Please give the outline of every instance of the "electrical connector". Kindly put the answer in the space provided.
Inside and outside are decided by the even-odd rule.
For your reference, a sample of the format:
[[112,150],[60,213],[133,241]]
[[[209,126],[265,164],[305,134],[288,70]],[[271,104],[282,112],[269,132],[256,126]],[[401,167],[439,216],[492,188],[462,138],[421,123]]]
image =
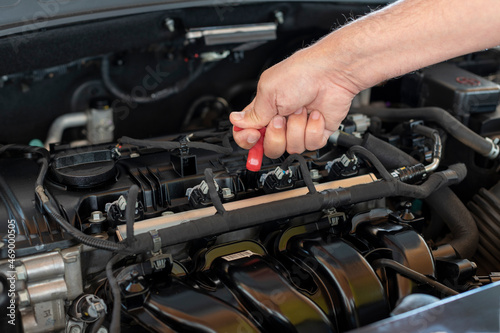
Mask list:
[[325,168],[328,172],[331,179],[336,179],[353,176],[358,173],[359,166],[359,162],[356,156],[354,156],[351,158],[345,154],[338,158],[328,162]]

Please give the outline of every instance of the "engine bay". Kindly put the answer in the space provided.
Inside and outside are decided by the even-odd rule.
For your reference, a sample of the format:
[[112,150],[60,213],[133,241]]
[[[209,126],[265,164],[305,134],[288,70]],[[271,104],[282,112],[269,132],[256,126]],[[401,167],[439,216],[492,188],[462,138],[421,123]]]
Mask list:
[[[248,151],[235,145],[228,113],[244,108],[253,98],[261,72],[354,17],[367,13],[369,2],[200,2],[148,10],[146,5],[124,16],[113,8],[77,22],[34,29],[0,37],[0,50],[7,55],[0,65],[0,237],[1,327],[4,332],[316,332],[377,331],[378,323],[403,317],[412,311],[441,304],[458,304],[460,297],[496,286],[500,278],[500,107],[500,50],[492,49],[450,60],[383,83],[357,95],[348,116],[322,149],[272,159],[264,157],[259,171],[247,170]],[[455,326],[481,331],[499,330],[498,323],[487,316],[464,324],[457,317]],[[438,317],[425,323],[425,328],[448,328]],[[405,328],[407,332],[421,332],[422,325]]]

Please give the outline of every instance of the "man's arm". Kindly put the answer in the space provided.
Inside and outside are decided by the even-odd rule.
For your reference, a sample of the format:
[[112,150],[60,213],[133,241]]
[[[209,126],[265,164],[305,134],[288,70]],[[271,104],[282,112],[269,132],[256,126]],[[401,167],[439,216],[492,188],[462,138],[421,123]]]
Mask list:
[[236,142],[244,148],[250,148],[261,135],[254,129],[267,126],[264,148],[268,157],[278,157],[286,150],[291,153],[320,148],[324,145],[330,134],[336,130],[349,109],[352,98],[360,91],[380,82],[453,57],[495,46],[500,44],[500,0],[402,0],[350,23],[325,37],[313,45],[297,52],[289,58],[265,71],[260,78],[256,98],[242,113],[231,113],[232,124],[247,129],[234,134]]

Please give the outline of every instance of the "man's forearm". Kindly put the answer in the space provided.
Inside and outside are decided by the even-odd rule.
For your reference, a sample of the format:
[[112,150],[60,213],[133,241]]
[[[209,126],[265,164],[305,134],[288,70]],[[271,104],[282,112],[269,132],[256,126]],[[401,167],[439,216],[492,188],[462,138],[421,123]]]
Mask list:
[[500,0],[402,0],[343,27],[324,38],[313,46],[323,59],[330,62],[329,67],[345,77],[354,92],[367,88],[387,79],[457,56],[495,46],[500,44]]

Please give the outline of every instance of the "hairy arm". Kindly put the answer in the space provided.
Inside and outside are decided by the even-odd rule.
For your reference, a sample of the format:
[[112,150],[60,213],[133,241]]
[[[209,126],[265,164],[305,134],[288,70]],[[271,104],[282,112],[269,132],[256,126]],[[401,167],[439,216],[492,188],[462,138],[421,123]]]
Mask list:
[[297,52],[292,56],[265,71],[260,78],[256,97],[243,112],[233,112],[230,118],[233,124],[246,130],[234,133],[235,141],[244,148],[251,148],[261,135],[255,129],[267,126],[264,148],[267,157],[278,157],[286,150],[291,153],[320,148],[326,143],[328,136],[336,130],[349,109],[352,98],[359,92],[380,82],[453,57],[495,46],[500,44],[500,0],[402,0],[352,22],[326,36],[311,46]]
[[[398,76],[420,68],[464,54],[500,45],[500,0],[408,0],[397,2],[379,11],[368,15],[334,32],[316,44],[314,48],[323,52],[322,58],[330,62],[328,66],[345,74],[360,89],[368,88],[384,80]],[[324,52],[333,49],[339,57],[328,60],[328,55]]]

